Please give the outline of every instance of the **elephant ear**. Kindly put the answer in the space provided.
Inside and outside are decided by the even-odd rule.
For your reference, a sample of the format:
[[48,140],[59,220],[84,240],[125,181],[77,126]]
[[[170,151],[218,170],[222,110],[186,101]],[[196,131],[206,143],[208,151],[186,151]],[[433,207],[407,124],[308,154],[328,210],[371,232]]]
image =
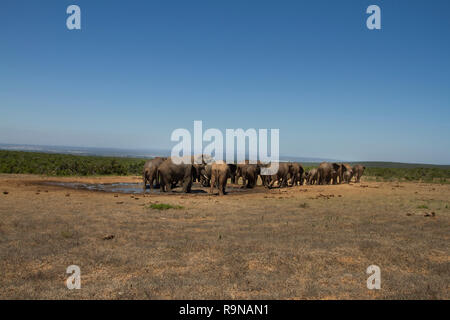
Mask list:
[[336,171],[338,171],[341,166],[342,165],[340,165],[336,163],[332,163],[333,169]]
[[237,165],[235,164],[228,164],[228,166],[230,169],[230,170],[232,173],[236,173],[237,169]]

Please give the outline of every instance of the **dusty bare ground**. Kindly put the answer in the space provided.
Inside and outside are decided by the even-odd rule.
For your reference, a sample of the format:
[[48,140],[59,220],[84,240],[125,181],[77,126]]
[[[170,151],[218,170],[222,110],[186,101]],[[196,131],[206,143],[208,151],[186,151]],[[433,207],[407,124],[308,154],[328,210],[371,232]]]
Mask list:
[[[141,182],[139,177],[52,178],[24,175],[0,175],[0,298],[5,299],[141,299],[417,299],[449,299],[450,267],[450,185],[414,183],[385,183],[364,181],[360,184],[332,186],[302,186],[285,189],[224,196],[194,195],[130,195],[68,189],[36,184],[45,180],[96,182]],[[81,267],[81,290],[68,290],[65,285],[66,267],[73,264]],[[368,290],[366,268],[373,263],[381,268],[381,290]],[[184,207],[162,211],[149,208],[151,203],[167,203]]]

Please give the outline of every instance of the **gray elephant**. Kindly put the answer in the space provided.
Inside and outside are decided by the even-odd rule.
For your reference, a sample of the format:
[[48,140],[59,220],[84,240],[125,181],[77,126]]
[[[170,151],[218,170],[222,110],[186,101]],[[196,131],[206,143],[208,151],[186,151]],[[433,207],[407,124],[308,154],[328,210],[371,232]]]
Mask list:
[[307,184],[309,185],[313,185],[318,182],[317,181],[318,170],[315,167],[308,172],[307,179]]
[[239,178],[242,177],[243,181],[243,186],[247,188],[253,188],[256,186],[257,182],[258,176],[260,173],[260,167],[256,164],[250,164],[247,159],[244,163],[237,164],[236,168],[235,181],[237,185],[239,182]]
[[228,166],[230,170],[230,179],[232,184],[233,184],[237,183],[236,179],[237,169],[237,165],[235,164],[228,164]]
[[150,191],[154,186],[155,188],[154,182],[158,185],[160,184],[160,178],[158,174],[158,168],[167,158],[160,157],[156,157],[153,159],[149,160],[144,164],[143,173],[143,193],[147,192],[146,191],[146,187],[147,183],[148,182],[150,186]]
[[345,182],[347,183],[351,183],[350,182],[352,178],[352,173],[348,171],[347,170],[344,174],[344,178],[343,176]]
[[211,169],[212,165],[211,164],[207,164],[202,167],[200,171],[200,183],[205,187],[210,187],[211,179]]
[[360,165],[356,165],[352,168],[353,170],[353,176],[354,174],[356,178],[356,182],[359,183],[362,175],[363,175],[365,168],[365,166]]
[[220,163],[213,163],[211,166],[211,182],[210,193],[212,194],[215,186],[217,187],[219,191],[219,195],[224,195],[226,192],[226,186],[228,178],[231,177],[231,167],[235,166],[233,165],[227,165],[226,163],[222,162]]
[[188,193],[191,191],[193,177],[195,172],[192,162],[188,161],[184,163],[178,163],[179,159],[174,163],[173,158],[168,158],[158,167],[158,171],[161,179],[160,186],[161,192],[171,191],[173,183],[181,182],[183,192]]
[[337,178],[339,175],[341,166],[338,163],[321,162],[318,168],[317,181],[318,186],[319,185],[330,184],[333,179],[333,183],[336,184],[337,182]]
[[301,177],[301,183],[299,184],[303,185],[307,183],[308,172],[304,171]]
[[342,181],[346,183],[350,183],[351,179],[353,176],[353,171],[352,167],[348,164],[347,163],[343,163],[342,165],[341,163],[341,178],[342,176],[340,183],[342,183]]
[[277,183],[280,188],[283,187],[287,187],[288,185],[288,180],[289,176],[293,176],[293,165],[292,163],[284,162],[280,162],[278,165],[278,170],[276,174],[272,175],[270,179],[270,183],[268,184],[268,188],[272,188],[275,182],[277,182]]
[[299,163],[292,163],[292,166],[291,171],[289,174],[291,178],[291,186],[302,185],[303,183],[302,177],[304,172],[304,170],[301,164]]

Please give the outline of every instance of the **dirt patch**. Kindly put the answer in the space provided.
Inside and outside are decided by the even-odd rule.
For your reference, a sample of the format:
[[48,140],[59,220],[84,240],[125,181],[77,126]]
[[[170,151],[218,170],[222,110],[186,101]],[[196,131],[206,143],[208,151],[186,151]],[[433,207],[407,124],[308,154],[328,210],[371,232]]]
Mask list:
[[[129,194],[118,192],[96,192],[81,188],[70,189],[44,182],[73,182],[89,184],[141,183],[141,177],[77,177],[61,178],[26,175],[0,175],[0,271],[0,298],[7,299],[137,299],[232,299],[449,299],[450,267],[449,239],[450,221],[450,185],[446,184],[400,183],[362,181],[362,185],[298,186],[290,188],[268,190],[261,187],[224,196],[204,194]],[[366,288],[366,268],[373,263],[381,268],[382,289],[374,293]],[[65,285],[66,268],[74,264],[81,267],[81,290],[68,290]],[[171,204],[166,210],[153,210],[151,204]],[[435,216],[423,217],[434,212]]]

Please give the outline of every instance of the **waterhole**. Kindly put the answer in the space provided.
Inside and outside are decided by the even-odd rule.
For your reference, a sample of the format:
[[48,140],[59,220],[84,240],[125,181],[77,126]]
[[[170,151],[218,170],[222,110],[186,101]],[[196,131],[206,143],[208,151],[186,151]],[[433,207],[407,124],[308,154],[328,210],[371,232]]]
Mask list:
[[[112,193],[137,194],[142,194],[143,190],[143,183],[92,183],[70,182],[65,182],[47,181],[40,184],[46,185],[57,186],[72,189],[107,192]],[[264,187],[257,187],[253,189],[244,188],[238,185],[227,185],[226,190],[228,194],[258,192],[264,192]],[[170,192],[161,193],[159,188],[154,188],[150,189],[148,185],[146,189],[146,194],[182,194],[182,187],[176,187]],[[191,190],[191,194],[208,195],[210,188],[201,186],[200,184],[194,183]],[[217,193],[218,191],[215,187],[214,192]]]

